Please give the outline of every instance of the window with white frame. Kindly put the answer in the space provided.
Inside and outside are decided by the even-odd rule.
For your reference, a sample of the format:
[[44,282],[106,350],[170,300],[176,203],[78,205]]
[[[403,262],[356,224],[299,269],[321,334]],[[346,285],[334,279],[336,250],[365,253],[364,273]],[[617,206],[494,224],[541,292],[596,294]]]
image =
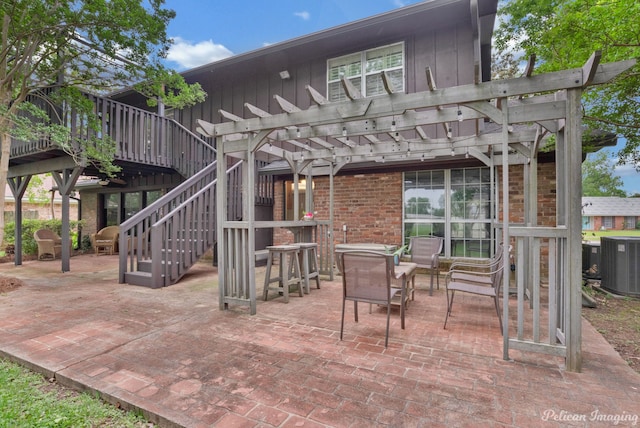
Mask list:
[[444,237],[447,243],[445,247],[447,256],[458,257],[490,257],[492,253],[493,236],[492,229],[492,219],[494,215],[493,202],[493,190],[489,168],[468,168],[462,169],[404,172],[404,234],[406,241],[412,236],[434,235]]
[[381,71],[387,71],[394,92],[404,92],[404,72],[404,42],[395,44],[356,53],[329,60],[327,66],[327,98],[331,101],[342,101],[347,99],[341,81],[343,75],[365,96],[369,97],[386,93],[381,76]]
[[637,217],[635,216],[626,216],[625,219],[625,229],[635,229],[636,227],[636,223]]

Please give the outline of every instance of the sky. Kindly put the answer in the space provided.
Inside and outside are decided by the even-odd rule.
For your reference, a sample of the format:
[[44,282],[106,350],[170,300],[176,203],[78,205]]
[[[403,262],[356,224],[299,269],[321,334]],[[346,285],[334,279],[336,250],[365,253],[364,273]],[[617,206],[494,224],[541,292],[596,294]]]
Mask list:
[[[168,35],[174,39],[174,45],[169,52],[167,66],[181,71],[226,58],[233,55],[248,52],[272,44],[302,36],[420,2],[421,0],[237,0],[230,1],[213,0],[165,0],[165,7],[175,10],[176,16],[168,25]],[[614,173],[623,179],[623,190],[629,194],[640,193],[640,175],[632,165],[616,166]],[[614,156],[618,148],[612,148],[607,150]],[[618,147],[622,147],[625,141],[620,141]]]
[[173,38],[175,44],[168,56],[169,61],[167,65],[179,71],[192,68],[228,57],[232,55],[248,52],[262,47],[319,31],[419,2],[420,0],[237,0],[230,1],[211,0],[165,0],[165,7],[176,11],[176,17],[168,25],[168,35]]

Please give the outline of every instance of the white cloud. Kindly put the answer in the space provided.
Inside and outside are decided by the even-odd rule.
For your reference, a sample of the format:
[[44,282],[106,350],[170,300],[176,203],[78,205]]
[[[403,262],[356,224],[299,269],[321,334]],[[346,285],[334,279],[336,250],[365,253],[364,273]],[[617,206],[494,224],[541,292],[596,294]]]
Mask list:
[[394,0],[394,2],[395,6],[399,8],[402,7],[406,6],[406,2],[401,0]]
[[179,37],[174,37],[174,43],[167,54],[167,59],[178,64],[181,69],[187,69],[192,68],[229,57],[233,55],[231,51],[221,44],[215,44],[211,39],[194,43],[183,39]]
[[295,12],[294,15],[306,21],[310,19],[310,13],[307,11],[303,11],[301,12]]

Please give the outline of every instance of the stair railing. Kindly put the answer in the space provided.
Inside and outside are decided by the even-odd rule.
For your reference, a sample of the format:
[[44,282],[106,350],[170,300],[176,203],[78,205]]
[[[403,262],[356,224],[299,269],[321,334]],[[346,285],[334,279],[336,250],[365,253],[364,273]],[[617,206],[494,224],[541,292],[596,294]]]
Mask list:
[[[152,270],[152,283],[167,286],[177,282],[198,259],[216,243],[216,199],[217,179],[213,181],[204,187],[151,226],[151,251],[153,255]],[[231,186],[236,186],[240,168],[242,162],[238,162],[227,171]]]
[[136,271],[140,260],[149,259],[151,255],[149,243],[149,233],[151,226],[170,212],[216,179],[216,161],[209,165],[127,220],[120,225],[119,244],[120,251],[119,270],[119,283],[125,283],[125,273]]

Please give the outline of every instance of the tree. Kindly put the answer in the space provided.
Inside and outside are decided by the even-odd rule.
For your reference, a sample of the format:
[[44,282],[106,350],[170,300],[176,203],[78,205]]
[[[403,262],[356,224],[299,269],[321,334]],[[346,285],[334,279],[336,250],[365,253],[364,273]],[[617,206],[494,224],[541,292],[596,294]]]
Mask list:
[[582,165],[582,176],[583,196],[610,196],[627,197],[626,192],[622,189],[623,183],[621,178],[612,174],[614,167],[613,163],[605,151],[601,151],[591,155],[591,159],[585,160]]
[[[163,8],[164,0],[85,0],[67,1],[45,0],[0,0],[0,213],[4,212],[4,206],[11,138],[29,141],[39,138],[46,138],[69,152],[80,151],[84,157],[109,176],[118,170],[112,163],[115,147],[110,140],[96,136],[93,141],[81,140],[75,141],[61,118],[53,114],[63,105],[75,109],[83,116],[85,127],[96,128],[98,121],[92,110],[93,106],[83,93],[103,94],[139,82],[145,82],[139,90],[155,100],[159,98],[170,107],[182,107],[203,101],[204,94],[199,85],[187,85],[178,73],[164,69],[162,62],[172,41],[166,35],[167,24],[175,15],[174,11]],[[0,216],[0,243],[3,237],[4,227],[3,216]]]
[[[596,50],[601,50],[603,63],[640,57],[640,2],[632,0],[508,0],[500,7],[501,23],[496,32],[496,47],[503,56],[507,52],[521,52],[521,60],[535,54],[537,61],[535,72],[546,72],[582,66]],[[618,154],[620,163],[634,162],[637,166],[640,156],[640,65],[636,64],[632,70],[610,83],[590,87],[583,93],[583,121],[591,130],[600,129],[626,138],[626,145]]]

